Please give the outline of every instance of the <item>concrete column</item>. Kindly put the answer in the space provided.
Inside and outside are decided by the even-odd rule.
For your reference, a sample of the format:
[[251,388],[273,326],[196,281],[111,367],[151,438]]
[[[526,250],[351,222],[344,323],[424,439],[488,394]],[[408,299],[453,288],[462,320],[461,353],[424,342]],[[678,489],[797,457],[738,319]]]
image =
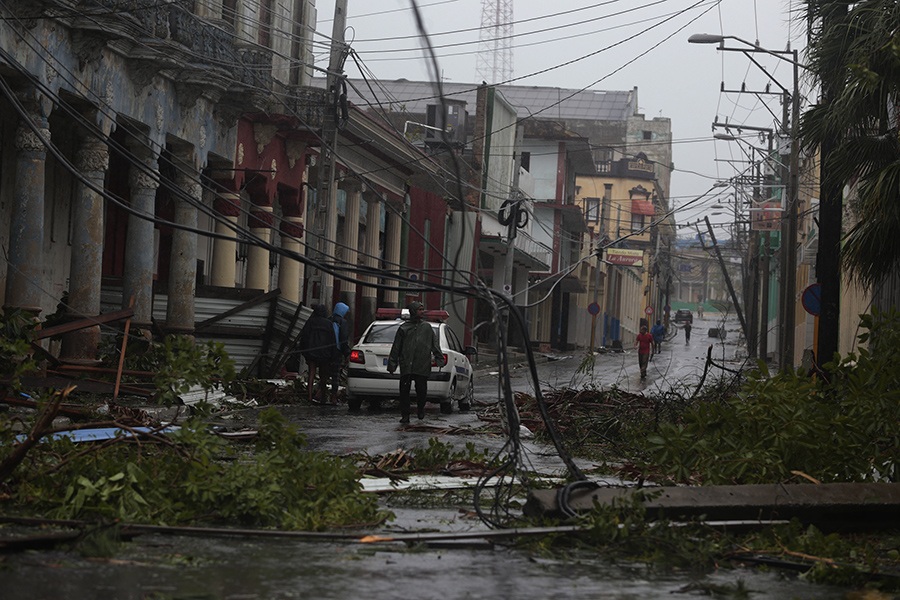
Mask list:
[[[320,200],[325,202],[325,225],[323,237],[318,243],[322,251],[322,263],[327,267],[333,268],[336,263],[335,241],[337,234],[338,217],[337,202],[337,185],[327,185],[328,197]],[[330,307],[333,302],[334,278],[333,274],[321,270],[321,281],[320,302]],[[319,174],[321,178],[321,168]]]
[[50,141],[50,134],[46,111],[42,110],[40,101],[33,97],[25,100],[25,107],[29,113],[27,119],[36,126],[41,135],[36,134],[25,121],[20,122],[15,135],[16,167],[9,239],[8,268],[5,302],[7,307],[23,309],[36,315],[41,313],[43,265],[43,258],[46,148],[41,138]]
[[[269,267],[270,255],[268,248],[261,247],[255,244],[251,244],[248,251],[246,287],[252,289],[260,289],[267,292],[270,287],[270,271]],[[274,218],[272,206],[255,205],[251,210],[250,217],[250,230],[252,235],[266,244],[271,244],[271,228]]]
[[149,140],[138,141],[128,145],[137,162],[144,166],[144,170],[136,164],[130,168],[130,204],[134,213],[129,215],[125,254],[122,307],[127,307],[131,297],[134,297],[134,315],[132,323],[135,328],[150,328],[152,321],[152,291],[155,262],[154,224],[156,191],[159,185],[158,162],[158,150],[149,146]]
[[231,191],[220,191],[214,201],[213,206],[218,216],[215,226],[216,234],[225,238],[216,238],[213,243],[213,252],[210,281],[212,285],[233,288],[236,282],[236,268],[237,236],[236,229],[228,225],[237,226],[241,201],[239,193]]
[[[378,270],[380,265],[380,247],[381,197],[373,192],[366,192],[367,207],[366,218],[366,231],[364,257],[364,264],[372,271]],[[364,285],[362,291],[362,305],[360,309],[361,323],[367,323],[374,319],[375,312],[377,308],[377,285],[380,278],[376,275],[366,275],[360,278]]]
[[[73,216],[73,230],[69,290],[69,307],[74,316],[94,316],[100,314],[101,296],[102,260],[104,237],[104,198],[87,184],[77,182]],[[83,177],[99,189],[103,189],[105,176],[109,163],[109,152],[106,140],[94,137],[88,137],[82,140],[76,154],[75,165]],[[100,326],[95,326],[65,335],[62,341],[61,358],[70,362],[92,362],[96,360],[100,337]]]
[[301,189],[285,188],[279,188],[279,201],[282,213],[282,220],[280,226],[281,247],[286,253],[281,256],[278,274],[278,286],[281,291],[281,297],[299,305],[303,273],[302,263],[288,255],[298,255],[302,254],[302,243],[301,239],[303,235],[302,214],[302,202]]
[[169,333],[190,335],[194,332],[197,258],[197,235],[193,230],[197,230],[198,220],[197,205],[202,202],[202,187],[200,183],[200,172],[193,166],[193,159],[177,159],[176,185],[183,196],[175,195],[175,223],[188,229],[177,228],[173,230],[168,288],[166,328]]
[[[302,269],[303,264],[296,260],[283,255],[280,260],[279,277],[279,287],[282,297],[296,304],[300,303],[301,284],[303,273]],[[283,250],[290,253],[301,254],[301,238],[303,234],[302,218],[298,216],[284,216],[281,226],[281,245]]]
[[[358,268],[359,244],[360,210],[362,187],[358,181],[352,180],[341,183],[341,187],[347,192],[346,206],[344,222],[344,233],[343,237],[345,246],[343,250],[344,262],[349,269]],[[343,282],[340,297],[342,301],[350,307],[351,315],[356,318],[356,299],[357,285],[355,280]],[[356,274],[351,272],[351,277],[356,278]]]
[[[397,274],[401,271],[400,263],[401,240],[402,224],[402,217],[394,211],[388,211],[387,215],[386,230],[385,253],[385,271]],[[399,299],[399,292],[395,290],[386,290],[384,294],[384,303],[386,307],[400,308]],[[395,279],[387,279],[386,284],[390,286],[398,286],[399,281]]]
[[506,280],[506,261],[507,253],[505,252],[502,254],[494,256],[493,267],[492,271],[493,285],[492,287],[499,292],[504,292],[504,286],[508,283]]

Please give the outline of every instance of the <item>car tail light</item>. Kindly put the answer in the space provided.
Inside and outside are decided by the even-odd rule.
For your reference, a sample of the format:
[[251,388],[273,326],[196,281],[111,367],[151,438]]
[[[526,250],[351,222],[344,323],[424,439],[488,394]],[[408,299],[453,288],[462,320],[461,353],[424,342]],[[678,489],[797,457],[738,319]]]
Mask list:
[[[449,355],[445,353],[441,356],[443,356],[443,364],[445,365],[449,364],[448,356]],[[437,363],[433,358],[431,367],[437,367]]]
[[357,350],[351,350],[349,358],[349,362],[354,363],[361,364],[365,364],[365,355],[363,351]]

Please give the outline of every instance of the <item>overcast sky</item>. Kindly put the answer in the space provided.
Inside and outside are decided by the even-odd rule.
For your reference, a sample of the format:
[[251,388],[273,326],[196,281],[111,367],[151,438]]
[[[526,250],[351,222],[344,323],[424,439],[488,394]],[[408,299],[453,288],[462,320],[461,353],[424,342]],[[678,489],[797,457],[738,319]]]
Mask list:
[[[659,116],[672,119],[674,170],[670,195],[675,207],[689,205],[676,214],[679,225],[708,215],[716,224],[728,220],[727,214],[712,216],[715,199],[689,203],[708,190],[717,179],[729,179],[741,165],[715,159],[739,160],[744,157],[739,142],[714,140],[711,125],[715,118],[761,127],[772,127],[781,110],[779,98],[720,92],[722,81],[727,89],[764,90],[768,79],[742,52],[718,52],[715,45],[688,44],[688,37],[696,32],[735,36],[773,50],[804,47],[805,32],[796,19],[792,24],[788,16],[798,10],[799,0],[513,0],[513,72],[516,84],[602,90],[629,90],[637,86],[640,109],[648,119]],[[432,80],[431,73],[424,59],[410,0],[348,0],[348,30],[345,36],[367,68],[379,79]],[[418,0],[444,78],[457,84],[480,81],[475,72],[483,0]],[[326,36],[331,36],[334,0],[318,0],[317,66],[327,67]],[[793,86],[791,65],[765,54],[752,55],[786,88]],[[351,59],[345,69],[350,77],[360,76]],[[729,39],[728,46],[741,47],[741,42]],[[733,189],[717,188],[716,192],[733,194]],[[747,144],[762,145],[750,135]]]

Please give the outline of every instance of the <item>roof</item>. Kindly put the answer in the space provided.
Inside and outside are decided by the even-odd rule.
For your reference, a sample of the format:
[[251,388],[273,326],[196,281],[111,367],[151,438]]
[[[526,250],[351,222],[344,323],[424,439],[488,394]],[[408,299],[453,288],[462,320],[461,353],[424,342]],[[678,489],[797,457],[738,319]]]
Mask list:
[[[551,87],[501,85],[496,87],[508,102],[515,107],[521,116],[531,115],[537,118],[624,121],[636,112],[636,94],[635,90],[619,91],[581,90]],[[382,80],[368,83],[359,79],[348,79],[348,97],[351,103],[362,106],[380,106],[397,112],[424,113],[428,104],[437,104],[438,93],[436,84],[432,82],[417,82],[401,79],[392,81]],[[465,101],[474,113],[478,84],[444,82],[442,87],[445,98]],[[324,79],[318,78],[313,80],[313,86],[324,87]]]

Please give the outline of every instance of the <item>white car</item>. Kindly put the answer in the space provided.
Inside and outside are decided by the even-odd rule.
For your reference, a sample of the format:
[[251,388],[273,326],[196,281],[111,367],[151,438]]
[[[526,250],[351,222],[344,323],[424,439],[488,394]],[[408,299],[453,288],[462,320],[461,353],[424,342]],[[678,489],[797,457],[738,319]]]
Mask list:
[[[364,400],[368,401],[371,409],[379,409],[382,399],[399,397],[400,372],[388,373],[387,364],[394,338],[399,327],[408,314],[406,309],[377,309],[375,321],[371,323],[362,336],[359,343],[352,348],[347,369],[347,388],[349,409],[353,411],[359,410]],[[452,413],[452,401],[456,401],[460,411],[469,410],[474,397],[474,371],[470,360],[477,352],[473,346],[464,347],[457,336],[445,321],[450,315],[445,311],[423,311],[423,319],[430,322],[438,336],[440,348],[443,352],[445,365],[439,368],[434,363],[428,380],[427,397],[430,402],[439,402],[443,413]],[[415,402],[415,385],[411,391],[411,402]]]

